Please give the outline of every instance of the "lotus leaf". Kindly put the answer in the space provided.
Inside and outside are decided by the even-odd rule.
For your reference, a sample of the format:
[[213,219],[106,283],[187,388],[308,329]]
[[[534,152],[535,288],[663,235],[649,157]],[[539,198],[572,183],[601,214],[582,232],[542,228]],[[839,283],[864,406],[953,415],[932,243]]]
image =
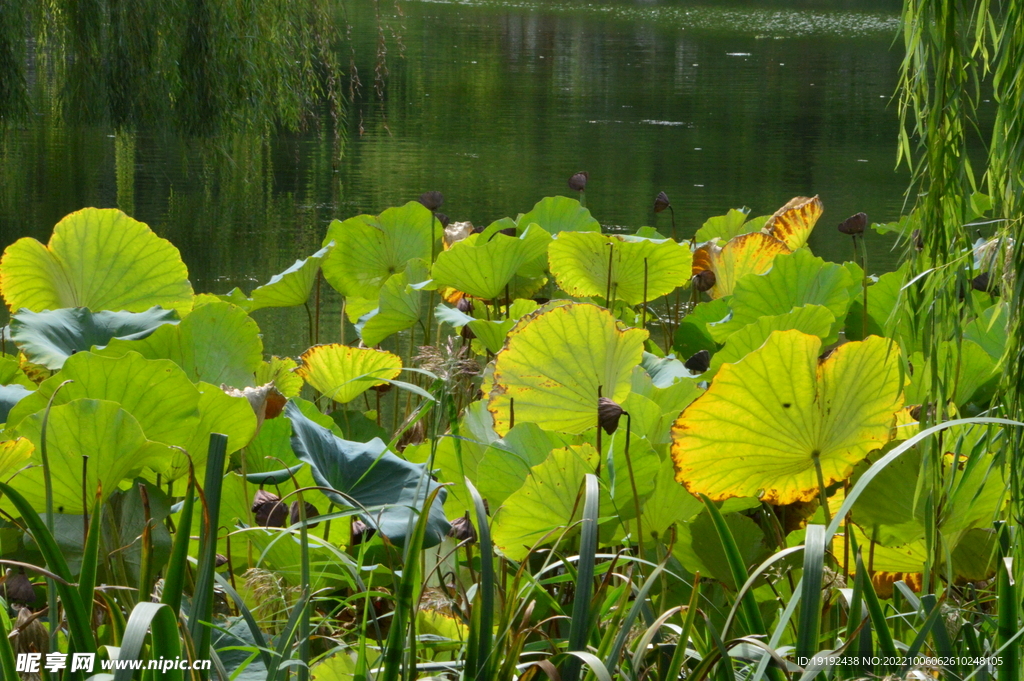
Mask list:
[[22,401],[34,393],[31,391],[24,386],[19,384],[11,385],[0,385],[0,423],[5,423],[8,419],[9,413]]
[[27,236],[7,247],[0,262],[0,289],[10,311],[15,312],[23,308],[37,312],[62,308],[83,307],[95,311],[105,310],[141,312],[156,306],[185,312],[192,307],[192,291],[186,268],[177,249],[166,240],[158,237],[144,224],[115,209],[86,208],[65,216],[55,227],[47,247]]
[[[870,535],[854,523],[851,527],[858,547],[861,551],[865,567],[871,569],[873,573],[893,573],[916,574],[923,570],[928,553],[925,542],[921,540],[895,546],[886,546],[876,542],[872,545]],[[837,556],[845,555],[845,535],[839,532],[833,539],[833,554]],[[851,557],[849,568],[851,574],[855,573],[855,560]],[[879,586],[876,582],[876,591]]]
[[497,354],[488,408],[494,417],[496,432],[506,434],[510,427],[510,406],[514,400],[515,418],[535,423],[546,430],[580,433],[596,425],[597,398],[601,395],[622,403],[629,394],[632,368],[640,363],[647,332],[640,329],[623,330],[610,312],[595,305],[577,303],[541,309],[532,316],[524,317],[509,334],[505,347]]
[[[83,514],[83,491],[90,504],[100,484],[104,500],[117,489],[120,482],[145,466],[161,467],[171,453],[169,446],[147,440],[138,421],[116,403],[104,400],[79,399],[50,409],[46,438],[52,482],[54,507],[60,513]],[[19,490],[37,510],[44,510],[45,500],[42,466],[37,466],[21,471],[16,479]],[[42,464],[37,446],[41,442],[43,413],[30,415],[18,426],[17,433],[29,440],[37,447],[30,460],[33,464]],[[83,488],[83,454],[88,456],[87,477]]]
[[433,279],[438,285],[452,288],[482,299],[491,300],[504,296],[506,288],[512,281],[517,274],[530,278],[542,275],[548,246],[551,241],[550,235],[538,227],[530,225],[516,238],[501,233],[472,235],[456,243],[449,249],[438,255],[432,270]]
[[478,465],[475,482],[481,494],[488,502],[495,509],[505,502],[510,495],[521,487],[529,475],[531,467],[538,465],[546,459],[553,449],[570,445],[568,438],[541,429],[533,423],[517,424],[505,437],[488,447]]
[[669,529],[674,525],[678,528],[683,523],[693,520],[704,508],[703,503],[675,481],[673,465],[671,458],[666,457],[661,463],[655,482],[654,490],[644,505],[642,518],[645,536],[654,539],[660,539],[668,544],[669,538]]
[[824,340],[830,337],[835,318],[828,308],[811,304],[793,308],[789,313],[761,317],[730,335],[725,345],[712,359],[708,375],[714,375],[723,363],[734,363],[761,346],[774,331],[793,329],[798,330],[806,334],[816,336]]
[[[718,532],[708,512],[700,512],[693,521],[677,524],[678,535],[672,551],[673,556],[689,571],[708,575],[720,581],[731,591],[738,590]],[[723,517],[740,551],[743,564],[748,567],[755,565],[765,557],[764,534],[753,520],[737,512],[728,512],[723,508]]]
[[[734,332],[766,315],[781,315],[789,312],[795,307],[807,305],[821,305],[827,308],[837,320],[844,320],[850,301],[850,288],[854,283],[849,271],[841,265],[826,262],[814,256],[805,248],[776,258],[770,271],[760,276],[747,276],[737,283],[730,304],[732,314],[729,320],[708,325],[709,332],[719,342],[723,342]],[[834,331],[838,331],[838,323]]]
[[145,338],[161,325],[179,323],[176,311],[155,307],[143,312],[106,311],[92,312],[85,308],[68,308],[36,313],[25,308],[13,316],[11,323],[11,336],[30,360],[51,370],[59,370],[71,355],[88,350],[95,346],[105,346],[113,339],[136,340]]
[[405,270],[388,278],[381,289],[378,307],[362,316],[356,325],[356,329],[365,345],[372,347],[379,345],[384,339],[397,332],[410,328],[419,321],[421,315],[422,287],[429,279],[429,269],[425,260],[415,259],[408,264]]
[[[954,341],[942,341],[938,343],[936,360],[941,374],[950,377],[952,382],[942,385],[940,390],[946,399],[961,407],[972,401],[983,404],[989,400],[998,378],[996,363],[982,347],[969,339],[959,344]],[[922,353],[916,352],[910,355],[910,364],[913,370],[910,384],[906,391],[907,404],[922,404],[928,402],[932,394],[932,376]]]
[[204,381],[217,385],[225,384],[237,387],[252,385],[255,372],[261,365],[263,348],[258,327],[242,308],[219,301],[202,305],[189,314],[177,325],[163,325],[143,340],[114,340],[98,353],[112,357],[121,356],[133,350],[150,359],[169,359],[179,365],[193,382]]
[[592,216],[589,210],[582,206],[578,200],[560,196],[545,198],[538,202],[532,210],[518,218],[517,224],[521,229],[535,223],[551,234],[567,231],[578,232],[600,232],[601,228],[599,223]]
[[[257,433],[257,419],[247,399],[226,394],[221,388],[201,381],[196,386],[200,394],[198,404],[200,418],[198,424],[184,448],[196,469],[200,470],[204,467],[208,454],[209,442],[211,434],[220,433],[228,436],[226,450],[228,454],[238,451],[249,444]],[[180,451],[175,449],[170,459],[170,463],[163,476],[168,480],[179,480],[188,472],[188,462],[186,456]]]
[[[357,443],[344,440],[304,416],[297,405],[289,402],[285,414],[292,424],[292,447],[298,459],[311,465],[314,478],[319,485],[331,488],[337,492],[324,492],[331,501],[343,508],[352,508],[352,499],[368,511],[360,515],[367,524],[378,529],[394,543],[403,544],[412,525],[411,520],[421,512],[430,496],[439,487],[424,466],[405,461],[389,451],[381,440],[375,439],[367,443]],[[450,527],[444,515],[443,504],[446,492],[441,488],[429,508],[424,547],[440,544]]]
[[298,396],[304,383],[303,379],[295,371],[298,365],[292,358],[281,358],[273,355],[270,361],[264,361],[256,371],[255,380],[256,385],[263,385],[269,382],[273,382],[275,386],[285,397],[290,398]]
[[729,302],[732,298],[719,298],[714,300],[698,303],[680,322],[674,335],[673,347],[679,357],[688,358],[702,350],[707,350],[712,354],[719,348],[708,328],[708,324],[721,321],[729,315]]
[[817,195],[811,198],[803,197],[796,197],[792,199],[769,218],[762,228],[764,233],[771,235],[784,242],[791,250],[795,250],[805,245],[816,223],[823,211],[823,206]]
[[22,369],[21,364],[17,358],[9,355],[0,354],[0,385],[20,385],[29,389],[35,389],[36,385],[25,373]]
[[301,355],[302,363],[296,372],[316,389],[330,399],[340,403],[347,403],[373,386],[381,385],[398,376],[402,366],[401,359],[392,353],[366,348],[358,348],[335,344],[314,346]]
[[[895,271],[883,274],[873,281],[869,279],[869,284],[867,288],[868,309],[867,332],[874,335],[888,335],[892,326],[891,319],[901,295],[901,290],[905,282],[909,267],[905,265]],[[848,339],[859,340],[864,336],[864,313],[863,295],[859,293],[852,298],[846,321],[846,335]]]
[[27,439],[22,437],[9,440],[0,441],[0,481],[6,482],[10,476],[27,464],[34,450],[32,443]]
[[694,238],[697,243],[702,243],[717,240],[727,241],[736,236],[755,230],[745,229],[750,209],[731,209],[724,215],[712,217],[705,221],[701,228],[697,230]]
[[688,407],[674,424],[672,454],[677,470],[676,479],[694,493],[704,493],[716,501],[736,497],[757,497],[774,505],[813,500],[819,492],[815,461],[819,462],[825,485],[849,477],[854,465],[887,440],[895,413],[902,405],[898,349],[887,339],[876,337],[839,346],[825,361],[819,361],[821,339],[794,330],[773,332],[762,346],[735,364],[723,364],[708,391]]
[[304,304],[308,300],[320,269],[322,259],[329,253],[332,244],[329,244],[312,255],[304,259],[296,260],[294,264],[282,272],[273,276],[267,283],[254,289],[248,298],[237,287],[221,299],[237,305],[250,312],[265,308],[298,306]]
[[790,248],[776,238],[759,232],[737,236],[729,240],[723,247],[713,242],[702,245],[693,253],[692,275],[696,276],[705,270],[715,273],[715,285],[708,291],[712,298],[721,298],[732,294],[737,282],[747,274],[762,274],[770,269],[776,256],[791,252]]
[[994,361],[998,362],[1002,359],[1008,336],[1008,303],[1002,302],[985,309],[982,314],[968,324],[964,332],[964,338],[976,343],[984,349]]
[[[631,306],[654,300],[689,282],[693,256],[687,244],[678,244],[670,239],[657,241],[629,236],[609,236],[593,232],[561,233],[548,249],[550,268],[562,290],[574,297],[606,297],[610,289],[612,300],[622,300]],[[609,289],[609,260],[611,264]]]
[[361,215],[341,222],[336,220],[329,226],[324,246],[334,241],[336,245],[322,261],[322,270],[327,281],[344,296],[356,296],[366,299],[376,300],[383,285],[388,278],[404,270],[408,262],[414,259],[430,260],[436,222],[431,212],[418,202],[413,201],[398,208],[391,208],[376,216]]

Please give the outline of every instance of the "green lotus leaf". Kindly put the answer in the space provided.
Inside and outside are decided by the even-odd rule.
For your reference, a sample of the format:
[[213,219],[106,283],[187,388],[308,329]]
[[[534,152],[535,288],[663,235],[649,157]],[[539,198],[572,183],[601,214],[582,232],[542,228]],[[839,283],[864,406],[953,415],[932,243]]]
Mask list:
[[477,468],[477,475],[475,482],[482,496],[495,509],[505,502],[508,497],[522,486],[533,467],[547,459],[553,449],[571,445],[568,437],[542,430],[534,423],[520,423],[508,432],[505,437],[491,444],[485,452]]
[[994,361],[999,362],[1002,358],[1008,337],[1008,303],[1002,302],[987,308],[975,319],[969,323],[964,331],[964,339],[972,341],[976,343],[985,350]]
[[8,419],[9,413],[22,401],[34,393],[22,385],[16,384],[11,385],[0,385],[0,423],[5,423]]
[[[867,324],[867,334],[872,335],[890,336],[893,324],[891,318],[899,300],[909,267],[906,263],[896,271],[883,274],[867,286],[868,315]],[[846,337],[851,340],[862,340],[864,336],[864,300],[862,291],[857,291],[852,297],[846,320]],[[905,338],[909,338],[913,335],[901,334]]]
[[661,463],[655,481],[654,490],[644,505],[642,518],[645,537],[653,540],[660,539],[668,543],[669,529],[674,525],[680,527],[683,523],[693,520],[704,508],[703,503],[675,481],[672,459],[667,457]]
[[753,231],[757,231],[761,227],[745,230],[744,227],[747,223],[747,218],[750,209],[731,209],[724,215],[709,218],[696,233],[694,238],[698,244],[713,240],[727,241],[736,236]]
[[472,235],[456,243],[449,249],[438,255],[432,270],[433,279],[440,286],[447,286],[481,299],[490,300],[502,297],[515,276],[526,269],[530,270],[524,276],[537,277],[537,261],[544,259],[551,236],[539,228],[529,226],[519,237],[513,237],[498,233],[492,235],[486,240],[481,239],[486,234]]
[[593,232],[568,232],[559,235],[550,246],[548,252],[550,268],[560,288],[572,297],[606,297],[609,291],[609,263],[612,300],[622,300],[631,306],[658,299],[690,281],[693,255],[687,243],[679,244],[671,240],[657,241],[629,236],[604,235]]
[[993,529],[972,529],[958,542],[952,554],[952,561],[954,572],[957,576],[969,581],[978,582],[990,579],[994,576],[998,565],[998,536]]
[[[738,588],[730,568],[730,564],[713,521],[707,512],[701,512],[690,522],[677,523],[677,539],[672,551],[673,556],[689,571],[708,575],[721,582],[733,592]],[[723,517],[741,553],[740,557],[747,569],[761,562],[767,553],[764,544],[764,533],[752,519],[737,512],[727,512],[723,510]]]
[[254,557],[259,558],[257,567],[270,571],[287,585],[296,589],[307,585],[312,591],[333,590],[354,586],[351,575],[329,544],[312,532],[307,535],[308,546],[306,550],[309,567],[309,584],[303,584],[302,577],[303,548],[298,533],[276,528],[255,528],[242,535],[252,543]]
[[[199,392],[198,408],[200,420],[183,447],[188,456],[175,448],[163,473],[165,479],[171,481],[180,479],[187,474],[189,457],[197,471],[205,468],[211,434],[220,433],[227,436],[226,453],[231,454],[247,446],[257,434],[257,418],[247,398],[226,394],[221,388],[201,381],[196,386]],[[264,420],[264,425],[277,420]]]
[[[102,498],[106,499],[117,489],[120,482],[142,468],[166,460],[170,453],[169,446],[147,440],[138,421],[116,403],[104,400],[79,399],[52,408],[49,413],[46,439],[52,482],[54,508],[62,514],[83,514],[83,453],[88,455],[84,495],[90,507],[98,486],[102,483]],[[42,465],[23,470],[16,478],[18,488],[36,510],[44,510],[45,504]],[[18,434],[30,440],[37,448],[29,461],[41,465],[38,448],[41,441],[43,414],[37,413],[26,418],[17,429]]]
[[302,363],[296,372],[329,399],[343,404],[351,401],[373,386],[380,385],[398,376],[402,366],[401,359],[393,353],[365,348],[357,348],[336,344],[313,346],[301,356]]
[[186,312],[191,308],[193,295],[186,268],[177,249],[166,240],[158,237],[144,224],[115,209],[86,208],[66,216],[55,227],[47,247],[27,236],[7,247],[0,262],[0,289],[11,313],[23,308],[37,312],[64,308],[83,307],[95,311],[105,310],[141,312],[156,306]]
[[580,433],[596,425],[597,398],[604,396],[621,403],[629,395],[632,369],[639,364],[648,332],[640,329],[623,330],[615,318],[606,310],[595,305],[575,303],[551,308],[542,308],[531,316],[524,317],[509,334],[505,347],[497,355],[488,404],[498,434],[507,433],[510,427],[510,406],[514,400],[515,419],[534,423],[547,430]]
[[287,357],[283,358],[272,355],[271,360],[262,362],[255,374],[255,385],[264,385],[272,381],[278,390],[287,398],[292,398],[298,396],[304,384],[302,377],[295,373],[298,365],[293,359]]
[[674,336],[673,347],[679,357],[687,359],[702,350],[707,350],[712,354],[717,351],[718,345],[708,329],[708,324],[723,321],[729,314],[729,302],[732,297],[727,297],[699,303],[681,320]]
[[593,218],[589,210],[582,206],[578,200],[561,196],[545,197],[535,205],[532,210],[516,219],[517,224],[521,229],[533,224],[537,224],[550,234],[557,234],[564,231],[579,232],[601,232],[600,222]]
[[431,212],[418,202],[413,201],[398,208],[391,208],[376,216],[361,215],[341,222],[336,220],[329,226],[324,246],[334,241],[336,245],[322,261],[323,276],[343,296],[355,296],[376,301],[382,287],[388,278],[404,270],[409,261],[417,258],[429,261],[432,255],[431,246],[433,240],[440,237],[440,229]]
[[308,300],[319,272],[322,259],[330,252],[331,245],[327,245],[306,259],[296,260],[294,264],[282,272],[273,276],[267,283],[254,289],[248,298],[237,287],[221,299],[240,306],[250,312],[265,308],[280,307],[288,307],[302,305]]
[[813,336],[817,336],[827,343],[836,319],[828,309],[820,305],[803,305],[781,315],[765,316],[731,334],[724,347],[713,356],[707,376],[713,376],[724,363],[735,363],[762,345],[774,331],[794,329]]
[[22,369],[19,360],[15,357],[3,354],[0,354],[0,385],[20,385],[31,390],[35,389],[36,385],[25,373]]
[[85,308],[68,308],[36,313],[24,308],[13,316],[11,323],[11,337],[31,361],[52,370],[59,370],[67,359],[76,353],[88,350],[95,346],[104,347],[113,339],[136,340],[146,338],[161,325],[178,323],[178,312],[155,307],[143,312],[106,311],[92,312]]
[[[27,417],[43,410],[56,391],[53,403],[59,405],[82,399],[104,400],[116,403],[137,421],[148,439],[170,445],[183,446],[189,442],[200,420],[198,409],[200,393],[180,368],[169,360],[150,360],[133,351],[119,357],[108,357],[89,352],[82,352],[68,358],[62,371],[43,382],[30,398],[22,401],[10,415],[9,426],[16,427]],[[71,380],[58,391],[59,385]]]
[[765,344],[735,364],[723,364],[709,389],[683,412],[673,427],[672,455],[677,469],[676,479],[694,493],[704,493],[716,501],[736,497],[756,497],[776,505],[812,500],[818,495],[817,459],[825,485],[848,478],[857,463],[888,440],[895,413],[902,405],[902,379],[897,348],[887,339],[875,337],[842,345],[820,363],[821,339],[793,330],[772,332]]
[[28,463],[34,449],[32,444],[27,438],[17,438],[9,440],[0,441],[0,480],[5,481],[13,474]]
[[237,387],[253,384],[255,371],[261,366],[263,347],[257,324],[240,307],[219,301],[200,306],[186,316],[176,325],[163,325],[143,340],[112,340],[99,354],[116,358],[134,350],[149,359],[169,359],[179,365],[193,382],[204,381],[217,385],[225,384]]
[[428,265],[425,260],[415,259],[409,263],[405,270],[388,278],[381,289],[378,307],[362,316],[355,326],[364,344],[370,347],[377,346],[385,339],[393,334],[411,327],[420,320],[423,295],[421,291],[422,285],[430,278]]
[[799,249],[794,252],[777,256],[770,271],[760,276],[747,276],[737,282],[730,304],[732,315],[728,321],[708,325],[709,331],[716,341],[723,342],[734,332],[764,316],[785,314],[795,307],[812,304],[825,306],[837,320],[837,329],[845,318],[850,302],[849,290],[853,282],[849,271],[841,265],[825,261],[812,255],[807,249]]
[[[922,572],[928,553],[926,542],[921,540],[894,546],[886,546],[877,542],[872,545],[870,534],[854,523],[850,525],[856,540],[857,545],[861,550],[865,567],[871,566],[876,577],[880,573],[913,574]],[[836,556],[845,556],[845,535],[839,532],[834,538],[832,552]],[[849,570],[854,573],[855,562],[851,556]]]
[[[937,350],[937,361],[941,375],[955,377],[941,386],[941,393],[960,408],[970,402],[985,404],[990,399],[998,377],[996,361],[980,346],[973,341],[965,340],[959,345],[954,341],[940,341]],[[932,399],[932,377],[921,352],[916,352],[910,355],[910,364],[913,369],[910,383],[906,391],[906,403],[911,404],[924,404]]]
[[516,324],[523,317],[536,311],[540,307],[535,301],[528,299],[518,299],[509,306],[509,315],[506,319],[498,320],[473,320],[467,324],[486,349],[493,353],[499,352],[504,345],[509,332]]
[[[367,524],[378,529],[394,543],[402,546],[415,521],[411,522],[424,508],[430,495],[439,487],[424,466],[408,462],[393,454],[379,438],[361,444],[344,440],[304,416],[293,401],[286,406],[285,415],[292,423],[292,447],[298,459],[310,465],[317,484],[342,493],[324,492],[329,499],[341,508],[351,508],[353,500],[369,511],[359,514]],[[438,545],[451,527],[445,518],[443,506],[446,493],[442,488],[429,506],[424,547]]]

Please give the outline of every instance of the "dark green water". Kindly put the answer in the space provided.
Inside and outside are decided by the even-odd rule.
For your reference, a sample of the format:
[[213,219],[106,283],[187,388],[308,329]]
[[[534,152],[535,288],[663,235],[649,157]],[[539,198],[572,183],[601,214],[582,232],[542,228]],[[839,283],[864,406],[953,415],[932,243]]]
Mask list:
[[[33,43],[25,56],[29,115],[0,130],[0,248],[26,234],[44,240],[59,217],[85,206],[120,207],[180,247],[197,291],[226,292],[236,285],[248,290],[317,248],[329,220],[381,210],[437,188],[447,197],[443,210],[454,219],[483,223],[528,210],[542,196],[569,192],[565,181],[575,170],[589,171],[587,206],[610,231],[653,224],[668,231],[667,212],[653,220],[653,197],[664,189],[673,201],[681,235],[690,236],[705,218],[745,204],[756,214],[770,213],[794,195],[821,195],[826,211],[811,243],[816,253],[833,260],[849,258],[849,242],[836,236],[833,226],[852,213],[865,210],[873,221],[893,221],[903,209],[906,173],[894,170],[897,125],[893,94],[902,50],[895,44],[899,1],[766,3],[612,2],[592,4],[519,0],[458,3],[403,0],[398,7],[361,1],[352,1],[330,21],[351,39],[330,43],[344,70],[353,59],[363,86],[344,106],[337,122],[326,106],[314,106],[296,131],[271,123],[197,130],[155,118],[116,133],[110,115],[71,115],[78,103],[53,87]],[[304,348],[305,311],[268,311],[259,317],[272,350],[293,353]],[[879,236],[871,246],[871,270],[888,270],[897,258]],[[382,95],[374,87],[380,36],[386,49]],[[337,336],[335,321],[322,335]]]

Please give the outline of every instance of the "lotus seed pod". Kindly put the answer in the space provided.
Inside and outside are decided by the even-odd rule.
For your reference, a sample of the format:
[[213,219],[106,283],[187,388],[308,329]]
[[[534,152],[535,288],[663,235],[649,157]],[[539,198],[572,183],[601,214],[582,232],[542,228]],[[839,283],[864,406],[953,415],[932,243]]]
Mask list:
[[581,192],[585,190],[589,176],[587,172],[582,171],[576,173],[569,178],[568,184],[570,188],[575,191]]
[[671,203],[666,193],[663,191],[656,196],[654,203],[654,213],[660,213],[670,207]]
[[444,201],[444,198],[442,193],[438,191],[429,191],[423,193],[419,198],[419,202],[425,206],[428,210],[435,211],[440,208]]
[[617,429],[620,418],[625,412],[619,404],[609,398],[601,397],[598,401],[598,418],[600,426],[608,435],[612,435]]
[[868,219],[866,213],[860,212],[848,218],[838,225],[838,231],[844,234],[854,236],[863,234],[867,225]]
[[452,537],[461,542],[467,540],[471,543],[477,542],[477,534],[467,512],[463,517],[458,518],[451,522],[451,527],[449,531],[448,536]]
[[[307,528],[315,528],[319,523],[310,523],[310,519],[317,517],[319,513],[316,507],[309,502],[305,502],[305,514],[307,522]],[[296,500],[291,503],[290,508],[290,520],[292,525],[301,522],[299,502]]]
[[692,282],[695,289],[700,292],[707,292],[715,286],[716,282],[716,276],[713,270],[703,270],[692,278]]
[[287,507],[282,503],[277,495],[263,490],[258,490],[254,496],[252,507],[256,522],[262,527],[284,527],[288,513]]
[[710,367],[710,354],[708,350],[704,349],[697,352],[684,362],[684,367],[693,373],[697,374],[701,374],[707,371]]

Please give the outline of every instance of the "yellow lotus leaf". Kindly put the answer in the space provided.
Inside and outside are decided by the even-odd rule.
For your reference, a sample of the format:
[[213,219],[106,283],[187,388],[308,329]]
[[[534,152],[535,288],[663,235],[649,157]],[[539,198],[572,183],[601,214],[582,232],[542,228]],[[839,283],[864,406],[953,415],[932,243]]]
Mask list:
[[818,196],[810,197],[795,197],[788,202],[771,216],[766,222],[762,230],[766,234],[773,236],[782,241],[793,251],[805,245],[810,234],[823,211],[823,206]]
[[848,478],[857,463],[888,440],[895,413],[902,405],[898,348],[887,339],[873,336],[861,342],[846,343],[832,352],[826,360],[820,360],[821,339],[796,330],[775,331],[762,346],[734,364],[723,364],[709,389],[682,412],[672,428],[672,454],[676,469],[676,479],[694,494],[703,493],[716,501],[736,497],[757,497],[775,506],[813,499],[818,495],[817,459],[825,485]]
[[340,403],[347,403],[371,387],[382,384],[398,376],[402,366],[401,359],[393,353],[366,348],[358,348],[337,344],[313,346],[301,356],[302,363],[296,372],[317,390],[329,398]]
[[692,270],[693,277],[707,270],[713,271],[715,278],[715,285],[708,291],[712,298],[719,298],[732,294],[738,280],[746,274],[763,274],[771,268],[775,257],[780,254],[792,252],[786,244],[771,236],[760,231],[731,238],[723,247],[714,242],[707,243],[694,252]]
[[32,443],[24,437],[0,442],[0,481],[6,481],[8,477],[27,464],[29,458],[34,450]]

